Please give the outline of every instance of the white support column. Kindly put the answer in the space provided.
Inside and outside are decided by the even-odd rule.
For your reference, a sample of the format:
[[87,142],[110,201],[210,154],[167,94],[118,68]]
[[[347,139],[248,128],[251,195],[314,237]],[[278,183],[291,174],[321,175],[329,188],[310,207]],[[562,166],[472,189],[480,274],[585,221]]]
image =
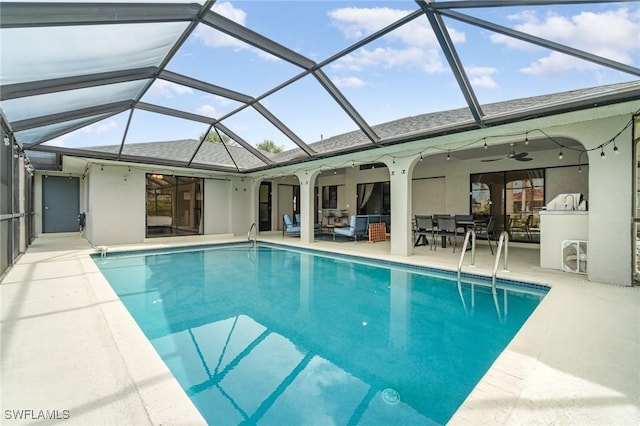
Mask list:
[[402,256],[410,256],[412,252],[411,221],[411,210],[412,171],[416,158],[406,158],[396,159],[391,164],[387,164],[389,169],[390,177],[391,205],[391,254]]
[[301,218],[300,229],[300,241],[304,243],[310,243],[314,241],[314,193],[315,181],[320,172],[319,169],[318,171],[308,172],[300,172],[296,174],[300,184],[300,199],[299,201]]
[[[618,155],[612,151],[611,146],[604,148],[605,158],[601,159],[601,150],[589,152],[589,190],[588,273],[589,280],[627,286],[632,285],[632,270],[634,242],[632,240],[632,202],[631,198],[633,169],[634,163],[630,143],[618,142]],[[631,137],[626,135],[619,141],[630,141]]]
[[251,182],[249,190],[250,192],[250,199],[253,200],[250,204],[249,219],[250,217],[250,226],[254,222],[259,229],[259,191],[262,180],[260,179],[251,179]]

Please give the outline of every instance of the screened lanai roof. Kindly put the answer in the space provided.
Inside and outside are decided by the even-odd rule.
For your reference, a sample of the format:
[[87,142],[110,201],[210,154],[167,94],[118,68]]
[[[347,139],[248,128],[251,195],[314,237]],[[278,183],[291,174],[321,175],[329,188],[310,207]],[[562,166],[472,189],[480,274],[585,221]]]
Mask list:
[[[24,149],[56,152],[70,155],[215,170],[244,172],[430,137],[435,134],[472,129],[640,97],[640,1],[504,1],[482,0],[452,1],[239,1],[189,2],[0,2],[0,108],[9,131]],[[276,155],[258,148],[266,141],[284,150]],[[209,133],[223,143],[208,142]]]

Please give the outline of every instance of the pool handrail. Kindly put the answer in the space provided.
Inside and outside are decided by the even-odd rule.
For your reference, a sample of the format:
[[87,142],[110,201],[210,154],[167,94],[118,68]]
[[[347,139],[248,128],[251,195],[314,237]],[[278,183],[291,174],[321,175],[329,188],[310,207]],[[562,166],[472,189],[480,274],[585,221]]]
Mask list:
[[[256,245],[257,241],[257,235],[258,233],[256,223],[254,222],[250,227],[248,232],[247,237],[249,241],[253,241],[253,244]],[[251,231],[254,230],[255,230],[254,235],[252,240],[251,236]]]
[[474,229],[469,229],[465,235],[465,237],[462,248],[459,262],[457,270],[458,284],[460,284],[461,280],[461,271],[463,263],[466,253],[470,238],[471,240],[471,261],[470,266],[475,266],[475,249],[476,235]]
[[504,244],[503,271],[508,271],[508,250],[509,236],[508,232],[505,230],[501,232],[498,244],[492,275],[492,291],[495,296],[496,292],[496,281],[497,271],[502,250]]
[[457,270],[457,285],[459,294],[466,312],[467,310],[466,304],[462,293],[461,278],[461,271],[468,245],[470,237],[471,239],[471,262],[470,266],[475,267],[475,241],[476,239],[475,230],[469,229],[465,235],[465,239],[462,246],[460,258]]

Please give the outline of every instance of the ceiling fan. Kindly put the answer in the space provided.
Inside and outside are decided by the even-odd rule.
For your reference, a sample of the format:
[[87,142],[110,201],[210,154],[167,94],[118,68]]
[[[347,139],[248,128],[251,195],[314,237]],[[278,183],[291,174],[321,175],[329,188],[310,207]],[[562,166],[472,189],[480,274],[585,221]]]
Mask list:
[[507,156],[505,157],[490,159],[480,160],[483,162],[488,162],[509,159],[509,160],[524,161],[531,161],[533,158],[527,157],[529,153],[525,152],[515,153],[515,143],[510,143],[510,150]]

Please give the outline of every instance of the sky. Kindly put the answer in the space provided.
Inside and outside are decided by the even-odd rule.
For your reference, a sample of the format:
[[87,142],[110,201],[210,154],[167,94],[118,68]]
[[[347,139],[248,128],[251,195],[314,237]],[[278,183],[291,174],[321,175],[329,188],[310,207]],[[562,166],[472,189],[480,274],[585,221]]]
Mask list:
[[[325,66],[323,70],[368,123],[373,125],[409,116],[467,106],[426,17],[422,16],[381,38]],[[480,104],[633,80],[637,77],[519,41],[445,17],[445,23]],[[415,11],[418,5],[413,1],[217,1],[213,7],[214,11],[271,39],[318,63],[322,62],[361,39]],[[627,64],[640,67],[640,1],[545,7],[508,7],[458,10],[463,13]],[[302,69],[201,24],[171,60],[166,69],[254,97],[260,97],[272,88],[300,74]],[[263,99],[261,103],[304,141],[309,143],[357,129],[356,125],[333,100],[313,76],[307,76]],[[219,119],[240,106],[237,102],[158,79],[141,101]],[[173,118],[161,119],[158,114],[136,110],[126,137],[127,143],[197,138],[207,130],[206,125]],[[120,144],[128,118],[126,112],[50,141],[48,145],[71,147]],[[222,121],[226,126],[254,146],[267,139],[288,150],[296,145],[250,107]],[[126,40],[113,39],[109,43],[135,46],[137,36]],[[100,40],[88,40],[89,46],[100,45]],[[123,97],[133,88],[123,87]]]

